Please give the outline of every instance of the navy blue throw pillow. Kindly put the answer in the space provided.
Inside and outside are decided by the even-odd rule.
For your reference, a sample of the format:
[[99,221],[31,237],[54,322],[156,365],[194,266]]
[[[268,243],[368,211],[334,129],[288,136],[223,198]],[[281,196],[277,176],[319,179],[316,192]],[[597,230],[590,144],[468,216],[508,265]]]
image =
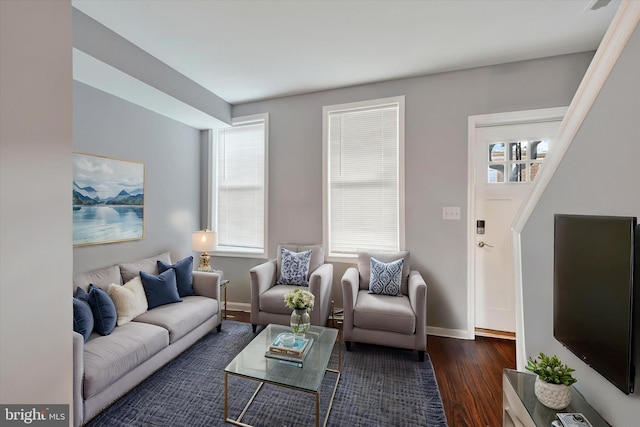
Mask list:
[[148,309],[151,309],[161,305],[173,303],[182,301],[178,293],[175,270],[171,268],[156,276],[155,275],[140,271],[140,275],[145,293],[147,298],[148,305]]
[[157,264],[160,274],[170,269],[174,269],[176,274],[176,278],[178,293],[180,297],[192,296],[195,295],[193,288],[193,274],[192,270],[193,266],[193,256],[189,256],[179,261],[172,265],[157,259]]
[[94,320],[91,308],[86,299],[84,300],[77,298],[73,298],[73,330],[83,336],[85,342],[88,340],[94,328]]
[[89,285],[88,301],[92,311],[94,319],[94,326],[97,333],[104,336],[108,335],[115,329],[117,318],[117,314],[115,306],[112,300],[109,296],[107,292],[92,284]]
[[88,295],[86,291],[80,287],[77,287],[74,297],[79,299],[88,303]]

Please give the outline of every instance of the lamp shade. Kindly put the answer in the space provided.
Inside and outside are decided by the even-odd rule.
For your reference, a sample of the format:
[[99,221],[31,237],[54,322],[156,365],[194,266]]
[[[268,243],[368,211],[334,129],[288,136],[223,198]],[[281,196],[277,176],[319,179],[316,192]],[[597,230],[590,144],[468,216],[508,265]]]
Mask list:
[[213,251],[216,247],[217,243],[216,232],[208,230],[200,230],[192,233],[192,250],[198,252],[202,252]]

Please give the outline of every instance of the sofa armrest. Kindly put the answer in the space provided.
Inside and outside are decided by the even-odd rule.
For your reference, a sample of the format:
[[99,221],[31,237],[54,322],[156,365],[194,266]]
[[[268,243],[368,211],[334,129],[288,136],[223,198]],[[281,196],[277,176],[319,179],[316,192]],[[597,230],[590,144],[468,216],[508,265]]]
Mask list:
[[251,315],[252,319],[256,319],[259,311],[259,302],[260,296],[267,290],[275,285],[276,279],[276,260],[274,259],[258,265],[250,269],[251,291]]
[[342,285],[344,317],[343,324],[343,328],[350,331],[353,327],[353,312],[357,298],[357,296],[359,289],[359,273],[358,269],[354,267],[350,267],[345,272],[341,281]]
[[421,335],[425,335],[426,321],[426,302],[427,286],[421,274],[417,271],[411,271],[409,276],[408,285],[408,296],[412,307],[416,315],[416,334]]
[[196,295],[205,296],[220,301],[220,283],[221,277],[218,273],[198,271],[193,271],[193,287]]
[[314,295],[316,305],[311,313],[311,324],[316,325],[325,326],[328,318],[331,307],[331,300],[333,276],[333,264],[323,264],[312,273],[309,278],[309,291]]
[[82,335],[76,332],[72,331],[73,335],[72,343],[73,343],[72,355],[73,359],[73,426],[80,426],[84,421],[83,386],[84,365],[83,361],[84,345],[84,339]]

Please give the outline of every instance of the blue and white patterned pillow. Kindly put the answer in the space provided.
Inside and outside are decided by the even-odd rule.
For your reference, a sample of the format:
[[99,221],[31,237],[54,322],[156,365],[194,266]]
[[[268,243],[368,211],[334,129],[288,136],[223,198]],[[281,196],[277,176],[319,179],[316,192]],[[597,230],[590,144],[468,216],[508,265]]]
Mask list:
[[370,275],[369,293],[397,296],[401,296],[401,281],[404,259],[400,259],[389,263],[384,263],[372,257],[370,258]]
[[287,285],[309,286],[308,278],[309,268],[312,251],[310,250],[298,253],[290,251],[284,248],[281,248],[281,256],[280,275],[276,284]]

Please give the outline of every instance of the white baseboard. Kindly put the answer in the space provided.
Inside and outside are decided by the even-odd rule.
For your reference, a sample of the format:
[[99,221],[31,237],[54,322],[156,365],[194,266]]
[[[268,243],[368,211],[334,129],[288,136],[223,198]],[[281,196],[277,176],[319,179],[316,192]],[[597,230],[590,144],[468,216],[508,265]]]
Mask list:
[[463,339],[470,339],[467,330],[455,329],[444,328],[438,327],[433,327],[427,326],[427,335],[430,335],[450,338]]
[[234,311],[239,311],[251,313],[251,307],[250,303],[242,303],[232,302],[228,301],[228,309]]
[[[436,327],[432,327],[426,326],[427,335],[439,336],[443,337],[461,339],[469,339],[468,334],[466,330],[454,329]],[[228,309],[234,311],[239,311],[246,312],[250,313],[251,309],[250,303],[244,303],[232,302],[228,301]],[[340,307],[335,307],[335,312],[343,309]],[[339,314],[336,318],[342,317]]]
[[494,332],[490,331],[482,331],[476,330],[475,333],[476,336],[486,337],[491,338],[495,338],[515,341],[516,339],[515,334],[512,335],[507,333],[501,333],[498,331]]

